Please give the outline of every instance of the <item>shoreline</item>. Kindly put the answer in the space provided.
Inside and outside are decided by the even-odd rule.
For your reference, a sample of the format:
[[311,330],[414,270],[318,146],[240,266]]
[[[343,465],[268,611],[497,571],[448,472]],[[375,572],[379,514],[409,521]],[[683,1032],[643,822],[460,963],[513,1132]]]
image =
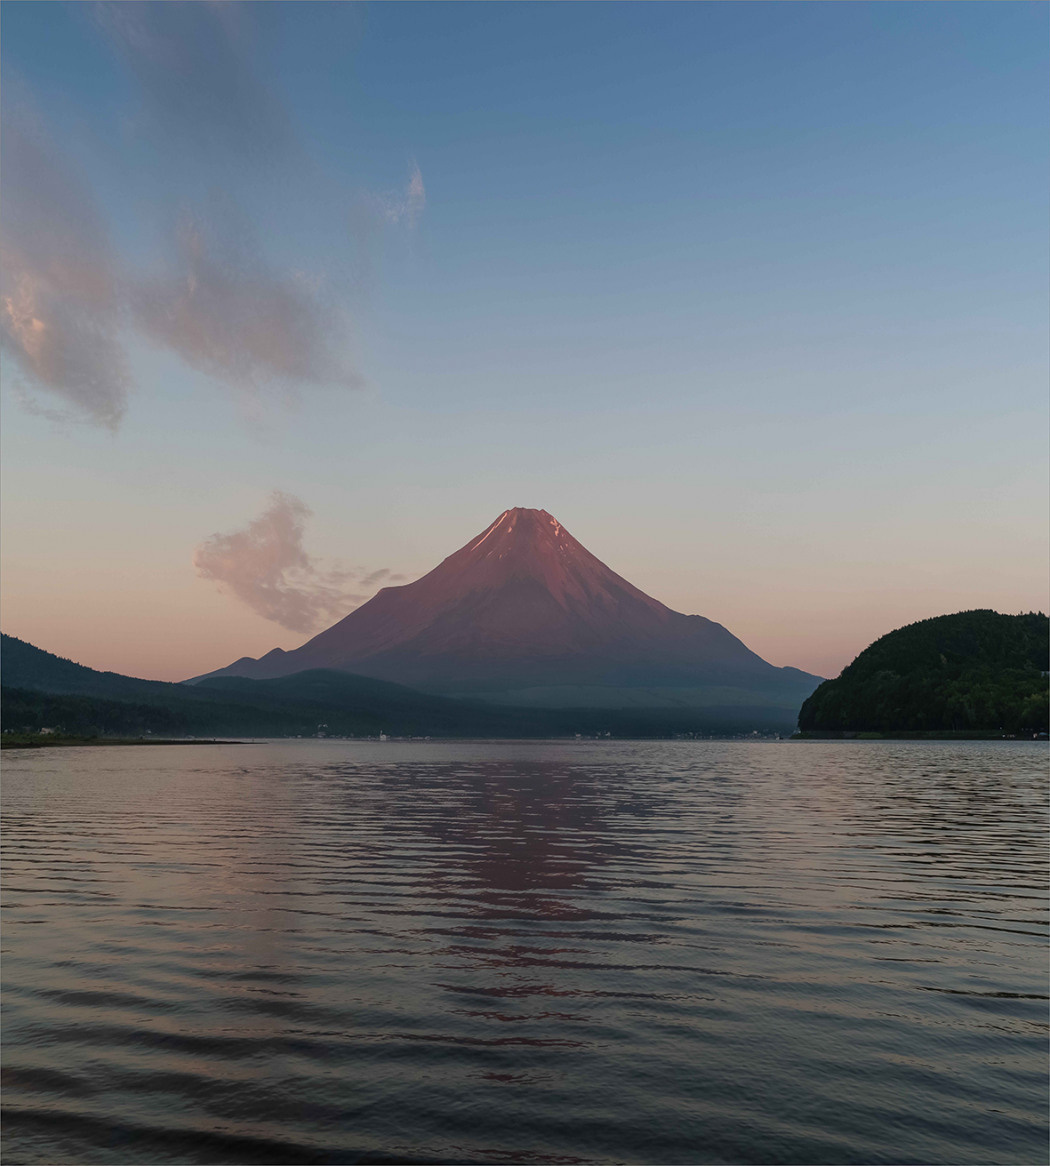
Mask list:
[[1047,735],[1029,732],[1008,734],[998,730],[886,731],[821,731],[807,730],[792,735],[792,741],[901,741],[924,740],[952,741],[979,740],[1046,740]]
[[[914,733],[885,734],[858,732],[786,734],[780,737],[716,736],[698,738],[688,743],[717,742],[771,743],[844,742],[858,743],[918,741],[1047,741],[1046,736],[1012,735],[990,732],[971,731],[952,733]],[[20,735],[12,741],[11,734],[0,737],[0,749],[21,749],[26,750],[70,747],[236,745],[318,740],[312,737],[235,739],[227,738],[184,738],[28,737]],[[457,737],[433,737],[429,739],[405,737],[388,739],[393,744],[475,743],[480,744],[557,744],[626,743],[687,742],[679,738],[611,738],[525,737],[521,738]],[[335,744],[380,744],[376,738],[349,738],[329,737],[322,740]]]
[[9,740],[0,736],[0,749],[36,749],[40,748],[153,745],[203,745],[244,744],[249,743],[241,740],[220,739],[110,738],[99,737],[85,738],[57,737]]

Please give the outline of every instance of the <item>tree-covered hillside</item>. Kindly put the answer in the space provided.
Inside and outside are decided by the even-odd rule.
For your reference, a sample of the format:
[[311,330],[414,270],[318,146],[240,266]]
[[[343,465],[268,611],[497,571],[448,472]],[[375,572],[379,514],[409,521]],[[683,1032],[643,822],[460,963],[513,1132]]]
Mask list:
[[976,610],[928,619],[893,631],[871,644],[835,679],[823,682],[802,706],[798,727],[804,732],[897,732],[1002,731],[1010,733],[1047,731],[1048,719],[1048,617],[1044,614],[1003,615],[989,610]]

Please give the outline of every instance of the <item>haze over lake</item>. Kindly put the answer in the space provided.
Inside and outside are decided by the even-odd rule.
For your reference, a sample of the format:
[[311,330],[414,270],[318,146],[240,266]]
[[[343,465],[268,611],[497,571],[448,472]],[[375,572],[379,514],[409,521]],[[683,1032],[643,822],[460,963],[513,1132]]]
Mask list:
[[1046,1153],[1046,746],[1030,742],[386,743],[299,741],[226,746],[60,749],[6,754],[4,800],[7,899],[4,1148],[7,1163],[466,1161],[470,1162],[831,1162],[1041,1163]]

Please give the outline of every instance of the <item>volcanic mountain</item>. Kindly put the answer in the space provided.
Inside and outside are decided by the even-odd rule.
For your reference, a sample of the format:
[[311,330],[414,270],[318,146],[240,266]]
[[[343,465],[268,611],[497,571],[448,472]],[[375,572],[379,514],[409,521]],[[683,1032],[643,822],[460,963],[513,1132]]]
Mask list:
[[545,510],[514,508],[504,512],[484,531],[414,583],[381,589],[372,599],[294,651],[276,649],[258,659],[244,658],[213,674],[267,679],[318,668],[340,670],[408,685],[426,691],[537,705],[776,705],[797,707],[821,679],[798,670],[769,665],[719,624],[700,616],[679,614],[639,590],[596,558]]

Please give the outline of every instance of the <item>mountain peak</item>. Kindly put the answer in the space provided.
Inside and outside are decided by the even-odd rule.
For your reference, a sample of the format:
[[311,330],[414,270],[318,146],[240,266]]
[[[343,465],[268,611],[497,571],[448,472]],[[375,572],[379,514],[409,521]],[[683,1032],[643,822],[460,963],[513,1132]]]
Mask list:
[[538,544],[547,544],[561,551],[568,551],[580,546],[557,520],[545,510],[516,507],[504,511],[489,527],[463,549],[472,554],[478,551],[486,544],[482,557],[490,557],[499,548],[504,554],[512,546],[524,545],[525,551],[535,550]]
[[557,534],[563,529],[557,519],[545,510],[522,507],[515,507],[503,511],[497,518],[479,537],[478,543],[496,530],[507,534],[517,532],[519,536],[545,533],[550,530]]

